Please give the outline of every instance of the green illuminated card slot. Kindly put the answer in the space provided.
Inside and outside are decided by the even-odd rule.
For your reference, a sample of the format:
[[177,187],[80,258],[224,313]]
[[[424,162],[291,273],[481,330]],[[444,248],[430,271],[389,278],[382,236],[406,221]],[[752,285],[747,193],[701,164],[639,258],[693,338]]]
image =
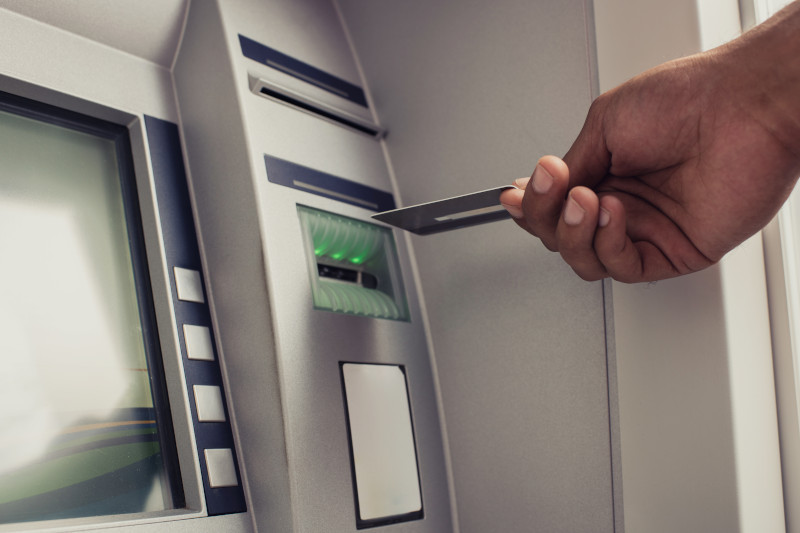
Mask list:
[[402,281],[393,234],[391,230],[355,219],[303,206],[297,206],[306,244],[314,307],[323,310],[369,317],[408,321],[408,308]]

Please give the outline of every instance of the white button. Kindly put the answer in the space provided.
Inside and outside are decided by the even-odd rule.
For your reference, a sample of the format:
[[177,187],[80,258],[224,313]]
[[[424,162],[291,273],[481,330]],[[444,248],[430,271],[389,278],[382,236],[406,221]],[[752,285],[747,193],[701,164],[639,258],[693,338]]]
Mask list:
[[211,488],[238,486],[238,479],[236,473],[231,449],[207,449],[204,451],[208,475]]
[[225,422],[226,420],[221,391],[218,386],[196,385],[193,387],[198,419],[201,422]]
[[202,326],[184,324],[183,329],[186,348],[188,358],[194,360],[214,361],[215,360],[213,347],[209,328]]
[[174,267],[174,273],[178,297],[180,300],[201,303],[205,303],[202,283],[200,273],[196,270],[187,269],[178,267]]

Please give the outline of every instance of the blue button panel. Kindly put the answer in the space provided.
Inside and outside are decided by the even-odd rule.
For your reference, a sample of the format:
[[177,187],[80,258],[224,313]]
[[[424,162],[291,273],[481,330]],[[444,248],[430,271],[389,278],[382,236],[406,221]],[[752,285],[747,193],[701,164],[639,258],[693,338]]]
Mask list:
[[[214,336],[207,299],[203,295],[202,271],[197,236],[194,225],[178,129],[176,124],[145,115],[145,123],[153,170],[158,205],[177,323],[186,381],[190,391],[196,386],[214,386],[224,391],[218,357],[214,353]],[[198,447],[207,509],[210,516],[247,511],[244,493],[241,484],[232,431],[223,393],[221,395],[221,416],[226,422],[199,422],[194,397],[190,398],[194,430]],[[192,358],[187,350],[186,331],[208,333],[210,341],[201,346],[204,357],[198,357],[197,339],[189,339],[195,354]],[[207,457],[218,458],[207,464]]]

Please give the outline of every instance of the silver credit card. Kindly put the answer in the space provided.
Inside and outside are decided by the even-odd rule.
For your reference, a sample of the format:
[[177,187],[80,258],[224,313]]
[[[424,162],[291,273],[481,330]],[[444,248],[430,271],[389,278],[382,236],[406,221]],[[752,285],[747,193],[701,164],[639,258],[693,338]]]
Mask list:
[[374,219],[419,235],[427,235],[507,219],[511,217],[500,204],[499,197],[503,191],[515,188],[509,185],[412,206],[383,212],[372,215]]

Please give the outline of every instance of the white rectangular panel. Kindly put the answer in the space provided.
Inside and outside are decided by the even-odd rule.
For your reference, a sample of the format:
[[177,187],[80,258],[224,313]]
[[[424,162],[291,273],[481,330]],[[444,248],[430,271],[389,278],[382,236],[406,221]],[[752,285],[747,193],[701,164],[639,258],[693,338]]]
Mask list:
[[183,329],[187,355],[188,358],[193,360],[214,361],[215,359],[212,341],[210,335],[210,331],[209,327],[188,324],[184,324]]
[[405,373],[402,366],[346,363],[342,365],[347,406],[359,514],[359,518],[365,521],[421,512],[422,506],[417,461]]
[[211,385],[194,385],[193,389],[198,420],[201,422],[226,422],[226,417],[222,397],[222,393],[220,387]]
[[238,482],[232,450],[228,448],[221,448],[219,449],[208,449],[204,450],[209,480],[209,485],[213,488],[217,488],[237,486]]
[[180,300],[198,303],[205,303],[202,280],[199,271],[185,268],[174,267],[174,274],[178,297]]

